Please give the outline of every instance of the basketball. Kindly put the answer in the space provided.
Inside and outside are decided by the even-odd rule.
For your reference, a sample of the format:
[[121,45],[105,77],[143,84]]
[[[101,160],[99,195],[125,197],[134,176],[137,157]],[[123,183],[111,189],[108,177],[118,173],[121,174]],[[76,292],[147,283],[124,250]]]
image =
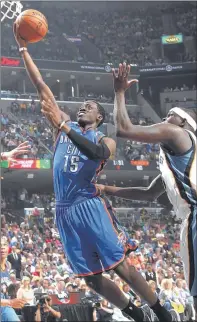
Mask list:
[[22,39],[26,40],[31,43],[35,43],[43,39],[47,33],[48,29],[48,23],[46,17],[40,12],[36,10],[30,9],[22,12],[18,17],[16,21],[19,25],[19,33]]

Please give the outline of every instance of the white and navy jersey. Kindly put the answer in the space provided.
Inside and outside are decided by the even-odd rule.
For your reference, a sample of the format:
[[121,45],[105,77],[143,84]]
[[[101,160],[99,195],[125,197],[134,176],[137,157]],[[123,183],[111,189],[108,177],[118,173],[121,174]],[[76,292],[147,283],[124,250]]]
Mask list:
[[166,191],[168,195],[169,199],[173,206],[176,214],[177,218],[184,220],[190,213],[192,209],[197,207],[197,203],[196,168],[196,146],[197,140],[195,135],[192,132],[188,131],[193,143],[191,149],[183,155],[172,155],[162,147],[160,149],[160,159],[159,157],[160,170],[166,187]]

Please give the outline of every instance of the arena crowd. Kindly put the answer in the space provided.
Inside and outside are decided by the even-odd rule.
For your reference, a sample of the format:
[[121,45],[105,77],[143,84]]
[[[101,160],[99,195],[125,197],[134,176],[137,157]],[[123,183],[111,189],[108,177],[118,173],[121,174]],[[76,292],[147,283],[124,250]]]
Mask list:
[[[160,40],[161,35],[165,33],[162,24],[162,17],[163,13],[168,12],[173,15],[173,23],[177,34],[182,33],[186,36],[196,36],[196,8],[192,4],[181,2],[175,5],[167,2],[148,7],[134,8],[128,12],[123,9],[118,11],[114,10],[112,6],[110,11],[99,12],[95,11],[87,11],[87,9],[80,9],[73,7],[58,8],[57,6],[49,6],[44,3],[39,4],[29,2],[25,4],[25,10],[32,7],[42,11],[46,16],[50,25],[50,29],[48,35],[44,41],[39,44],[39,48],[31,48],[33,57],[40,59],[92,62],[102,62],[115,64],[120,62],[120,57],[125,61],[143,66],[158,65],[169,63],[169,59],[156,56],[150,48],[151,41],[156,39]],[[18,50],[15,43],[12,32],[12,24],[7,20],[2,27],[2,35],[7,35],[2,37],[2,55],[13,57],[18,57]],[[87,49],[82,46],[81,41],[75,43],[75,51],[72,44],[71,49],[65,41],[71,37],[80,40],[84,38],[88,39],[95,47],[99,53],[99,61],[93,56],[91,61],[87,56]],[[186,53],[179,55],[179,61],[195,61],[196,57]],[[120,46],[115,46],[117,42]]]
[[[87,286],[84,280],[74,277],[72,270],[64,254],[57,229],[54,224],[54,214],[52,210],[54,206],[54,195],[33,195],[30,200],[33,210],[31,215],[24,216],[24,213],[17,214],[17,223],[15,216],[9,217],[4,215],[1,219],[2,223],[2,227],[1,234],[7,238],[9,242],[9,251],[8,260],[11,266],[11,285],[7,288],[2,285],[3,292],[8,295],[11,292],[12,297],[25,298],[31,304],[36,304],[35,293],[47,293],[48,295],[55,294],[65,304],[69,299],[69,292],[80,290],[85,290],[85,296],[91,300],[96,296]],[[180,223],[174,220],[173,216],[167,216],[160,211],[156,214],[145,208],[139,210],[130,208],[125,210],[125,217],[129,218],[124,222],[131,237],[139,242],[139,248],[135,253],[131,253],[127,259],[130,265],[134,265],[139,270],[151,287],[159,296],[163,304],[167,309],[174,308],[185,318],[192,318],[194,314],[192,299],[187,288],[184,278],[182,263],[179,254],[180,247],[179,240],[179,235]],[[115,283],[140,306],[143,302],[130,288],[127,284],[123,283],[120,278],[112,272],[105,275]],[[112,309],[111,320],[121,321],[120,312],[117,312],[109,303],[105,304]],[[5,214],[7,205],[5,197],[2,200]],[[118,201],[112,200],[118,209],[121,205]],[[40,208],[45,206],[45,212],[41,213]],[[96,301],[104,301],[100,298],[96,297]],[[126,216],[127,210],[129,210],[130,216]],[[28,193],[24,199],[28,201]],[[119,212],[117,208],[117,217]],[[14,262],[11,257],[15,258]]]

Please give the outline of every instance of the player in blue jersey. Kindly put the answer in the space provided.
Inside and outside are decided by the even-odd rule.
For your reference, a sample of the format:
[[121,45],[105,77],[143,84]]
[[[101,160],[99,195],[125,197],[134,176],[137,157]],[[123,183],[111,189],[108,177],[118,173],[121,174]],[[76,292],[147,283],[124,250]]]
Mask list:
[[[129,242],[126,235],[121,234],[122,239],[119,238],[116,221],[110,205],[101,197],[99,192],[95,187],[95,178],[102,167],[103,162],[106,162],[110,155],[110,151],[114,153],[114,143],[111,139],[103,137],[103,134],[97,131],[97,127],[103,123],[105,114],[101,105],[94,101],[87,101],[81,106],[77,115],[78,119],[78,124],[74,124],[69,120],[62,121],[60,112],[57,107],[50,100],[47,102],[43,101],[42,106],[44,114],[50,119],[52,123],[59,131],[55,145],[53,175],[54,179],[54,186],[56,198],[56,221],[61,239],[63,243],[66,255],[75,274],[80,277],[84,277],[88,285],[137,321],[153,321],[154,317],[150,310],[145,315],[143,309],[136,308],[129,300],[125,301],[125,297],[116,285],[102,276],[102,272],[107,271],[112,269],[126,282],[149,303],[157,315],[160,321],[172,321],[172,316],[160,304],[155,295],[151,293],[149,287],[139,273],[128,265],[125,259],[125,252],[129,247]],[[173,313],[173,321],[179,318]]]
[[128,199],[139,200],[153,200],[157,198],[166,191],[173,206],[177,218],[182,220],[181,239],[181,255],[184,265],[185,277],[194,300],[195,311],[197,312],[197,191],[196,164],[197,153],[196,149],[197,111],[193,109],[187,109],[176,107],[170,110],[166,118],[161,123],[150,126],[137,126],[132,124],[127,113],[125,102],[125,91],[131,86],[132,82],[128,80],[130,66],[120,64],[117,76],[113,70],[114,75],[115,101],[114,117],[117,129],[117,135],[121,137],[128,138],[139,142],[156,143],[160,143],[160,156],[159,161],[161,174],[151,184],[148,188],[128,188],[108,187],[97,185],[101,192]]
[[[2,292],[1,294],[0,303],[1,309],[0,307],[1,318],[1,322],[15,322],[20,321],[20,320],[16,313],[14,309],[21,309],[26,303],[26,301],[21,299],[9,299],[9,297],[6,297]],[[0,243],[0,264],[1,262],[0,277],[1,285],[5,284],[7,287],[11,283],[10,278],[9,270],[10,270],[9,262],[7,260],[8,251],[9,247],[7,239],[4,237],[2,237]]]
[[104,137],[96,128],[104,122],[105,113],[103,107],[95,101],[84,102],[78,113],[78,124],[71,123],[69,116],[61,112],[50,89],[44,82],[40,73],[28,52],[26,42],[20,38],[16,24],[14,30],[16,40],[19,45],[26,69],[32,82],[37,89],[42,104],[42,108],[44,113],[58,132],[55,146],[54,161],[54,185],[56,200],[56,220],[59,231],[66,255],[75,274],[85,278],[87,284],[97,292],[134,319],[136,322],[153,321],[155,316],[149,307],[137,308],[114,283],[103,276],[102,272],[112,269],[142,297],[149,303],[161,322],[166,322],[174,320],[169,312],[161,306],[157,298],[139,272],[128,265],[124,253],[133,247],[124,231],[119,235],[118,226],[109,204],[100,196],[95,186],[95,177],[108,159],[115,152],[116,144],[112,139]]

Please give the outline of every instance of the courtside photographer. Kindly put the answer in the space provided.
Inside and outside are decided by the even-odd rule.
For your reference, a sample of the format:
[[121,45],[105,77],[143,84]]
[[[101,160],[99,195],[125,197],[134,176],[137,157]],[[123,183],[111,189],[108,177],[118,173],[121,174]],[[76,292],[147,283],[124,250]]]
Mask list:
[[59,321],[61,317],[61,313],[59,312],[59,308],[57,307],[52,308],[52,299],[47,295],[43,295],[39,300],[37,304],[37,309],[35,315],[35,322],[57,322]]
[[112,317],[114,313],[114,312],[113,308],[111,308],[108,302],[104,298],[103,300],[95,303],[94,306],[93,317],[93,321],[111,321],[113,320]]

